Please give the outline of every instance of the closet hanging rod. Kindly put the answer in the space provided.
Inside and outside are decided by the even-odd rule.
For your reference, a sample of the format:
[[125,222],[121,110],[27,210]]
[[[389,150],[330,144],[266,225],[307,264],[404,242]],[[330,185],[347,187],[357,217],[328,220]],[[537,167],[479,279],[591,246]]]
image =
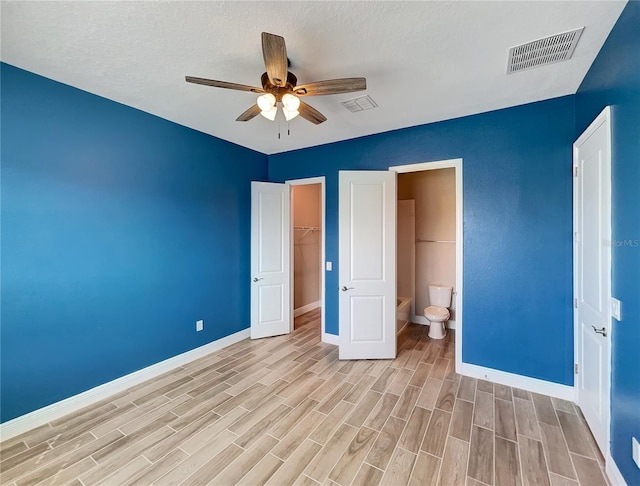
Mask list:
[[422,243],[426,242],[435,243],[456,243],[456,241],[454,240],[434,240],[420,239],[416,239],[416,243]]

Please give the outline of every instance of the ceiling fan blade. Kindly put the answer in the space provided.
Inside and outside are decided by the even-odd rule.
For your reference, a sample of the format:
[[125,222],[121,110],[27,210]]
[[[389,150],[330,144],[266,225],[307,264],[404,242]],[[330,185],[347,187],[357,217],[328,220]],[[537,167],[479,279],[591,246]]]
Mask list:
[[264,90],[261,88],[245,85],[234,83],[227,82],[195,77],[188,76],[184,77],[187,82],[192,83],[216,87],[244,91],[248,91],[256,93],[264,93]]
[[314,82],[296,86],[293,91],[298,96],[307,96],[330,95],[366,90],[366,78],[360,77],[358,78],[349,78],[337,79]]
[[300,105],[298,109],[300,116],[305,119],[317,125],[327,120],[325,116],[317,110],[308,104],[300,100]]
[[261,110],[257,104],[255,104],[248,109],[239,116],[236,120],[237,121],[247,121],[253,118],[259,114],[260,114]]
[[263,55],[266,69],[269,79],[274,86],[283,87],[286,85],[288,69],[288,64],[285,41],[283,37],[276,35],[262,32],[262,43]]

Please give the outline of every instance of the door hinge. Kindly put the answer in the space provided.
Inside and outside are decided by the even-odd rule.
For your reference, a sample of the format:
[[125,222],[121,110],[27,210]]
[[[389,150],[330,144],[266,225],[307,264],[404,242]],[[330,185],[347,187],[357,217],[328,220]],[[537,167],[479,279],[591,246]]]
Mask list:
[[576,308],[577,310],[578,306],[578,299],[576,298],[574,298],[574,308]]
[[574,175],[574,177],[578,177],[578,166],[574,166],[574,171],[573,169]]
[[576,362],[574,365],[574,374],[578,374],[579,372],[579,366]]

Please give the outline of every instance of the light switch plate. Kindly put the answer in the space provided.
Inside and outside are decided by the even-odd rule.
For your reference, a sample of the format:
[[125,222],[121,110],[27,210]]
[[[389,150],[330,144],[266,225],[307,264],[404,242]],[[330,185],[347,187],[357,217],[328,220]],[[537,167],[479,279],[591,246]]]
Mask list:
[[611,299],[611,311],[612,315],[616,320],[621,321],[621,303],[618,299],[612,298]]
[[326,264],[326,270],[328,271],[332,271],[332,263],[331,261],[327,261]]
[[204,326],[204,321],[202,320],[198,320],[196,323],[196,331],[202,331]]

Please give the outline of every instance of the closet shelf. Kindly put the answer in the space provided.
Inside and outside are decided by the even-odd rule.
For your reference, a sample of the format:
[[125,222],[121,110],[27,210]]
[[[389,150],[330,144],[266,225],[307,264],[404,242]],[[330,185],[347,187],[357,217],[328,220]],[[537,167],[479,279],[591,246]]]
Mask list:
[[417,238],[416,243],[456,243],[456,241],[454,240],[434,240],[422,239],[418,239]]
[[313,231],[319,231],[321,227],[313,226],[294,226],[293,229],[299,231],[305,231],[305,233],[301,236],[304,237],[308,232]]

